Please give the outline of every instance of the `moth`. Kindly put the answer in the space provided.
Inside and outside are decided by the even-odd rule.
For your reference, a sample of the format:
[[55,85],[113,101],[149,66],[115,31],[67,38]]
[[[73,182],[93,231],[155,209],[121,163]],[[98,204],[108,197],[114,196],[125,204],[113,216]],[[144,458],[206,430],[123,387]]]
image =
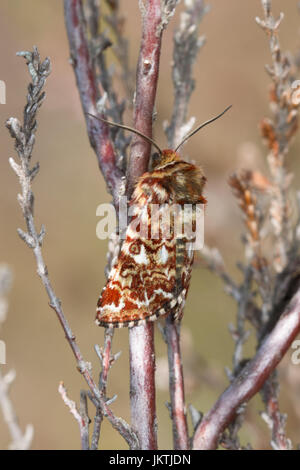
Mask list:
[[[228,106],[222,113],[206,122],[187,135],[175,149],[161,150],[153,140],[134,129],[99,118],[106,123],[131,131],[143,137],[156,147],[158,151],[152,158],[152,168],[139,178],[129,204],[133,209],[133,215],[129,224],[117,259],[110,272],[97,304],[96,323],[100,326],[109,328],[134,327],[167,315],[171,314],[174,320],[182,319],[183,310],[190,283],[194,254],[193,247],[193,235],[188,236],[182,231],[175,230],[178,216],[177,212],[187,204],[194,208],[189,212],[188,221],[194,229],[196,204],[205,204],[206,200],[203,194],[206,179],[200,166],[182,160],[177,152],[180,146],[193,135],[205,126],[222,116],[232,106]],[[161,221],[167,209],[175,207],[174,212],[168,214],[170,223],[167,229],[167,237],[163,232]],[[157,208],[154,221],[153,207]]]

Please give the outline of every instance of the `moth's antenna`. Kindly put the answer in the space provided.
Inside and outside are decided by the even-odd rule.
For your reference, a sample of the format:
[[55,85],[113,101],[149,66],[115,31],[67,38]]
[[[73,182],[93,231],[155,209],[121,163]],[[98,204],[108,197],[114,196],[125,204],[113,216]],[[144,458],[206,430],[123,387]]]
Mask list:
[[142,137],[154,146],[155,146],[157,150],[158,150],[160,155],[162,155],[162,151],[158,145],[149,137],[143,134],[139,131],[133,128],[129,127],[125,125],[119,124],[105,119],[100,117],[98,117],[89,113],[85,113],[88,115],[96,119],[106,123],[112,126],[113,126],[126,130],[130,131]]
[[209,124],[220,118],[222,116],[233,106],[231,105],[229,105],[224,111],[215,117],[205,122],[186,136],[184,138],[178,146],[176,147],[175,151],[176,153],[179,148],[181,146],[191,137],[204,127]]

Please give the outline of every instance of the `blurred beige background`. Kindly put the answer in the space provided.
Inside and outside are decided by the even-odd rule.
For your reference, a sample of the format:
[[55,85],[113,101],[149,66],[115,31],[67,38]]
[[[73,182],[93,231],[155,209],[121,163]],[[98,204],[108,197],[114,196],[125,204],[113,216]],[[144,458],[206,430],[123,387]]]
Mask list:
[[[33,255],[16,234],[16,227],[25,227],[16,198],[19,188],[17,180],[8,163],[8,157],[15,155],[13,144],[3,123],[10,116],[22,117],[29,75],[23,59],[15,56],[16,51],[29,50],[37,44],[42,57],[49,56],[52,62],[52,72],[46,84],[47,98],[39,114],[37,140],[33,161],[39,161],[41,168],[34,185],[36,223],[45,223],[47,231],[44,247],[45,258],[56,293],[62,300],[65,312],[86,359],[93,362],[95,377],[99,369],[93,346],[103,341],[103,331],[94,325],[95,305],[104,281],[106,242],[96,239],[96,208],[99,203],[110,201],[87,137],[73,72],[68,60],[69,51],[63,19],[63,2],[58,0],[0,0],[0,51],[1,69],[0,78],[7,84],[7,105],[1,105],[0,210],[0,261],[10,264],[14,274],[14,284],[9,296],[10,305],[8,318],[0,335],[7,345],[7,365],[2,367],[3,372],[14,367],[18,372],[12,391],[12,395],[22,428],[29,422],[35,426],[34,449],[74,449],[80,446],[77,424],[63,403],[57,391],[59,381],[63,379],[72,399],[78,400],[80,387],[84,387],[84,381],[76,370],[74,359],[36,273]],[[258,129],[259,119],[269,114],[268,99],[269,78],[263,68],[270,60],[267,38],[253,20],[263,12],[259,0],[210,0],[211,12],[204,17],[200,30],[208,38],[195,66],[196,89],[191,100],[190,113],[201,122],[221,111],[228,103],[234,106],[226,116],[197,135],[185,146],[185,153],[202,165],[208,179],[207,192],[208,204],[205,225],[206,243],[219,246],[233,275],[239,275],[234,263],[243,256],[240,237],[243,227],[235,201],[227,184],[228,175],[239,166],[254,166],[264,168],[267,151],[261,142]],[[236,306],[224,292],[222,284],[210,272],[197,268],[194,273],[184,319],[183,344],[187,402],[206,412],[227,384],[223,366],[231,364],[233,345],[228,329],[228,323],[234,320]],[[170,70],[173,31],[178,21],[179,8],[164,36],[157,101],[158,119],[155,130],[157,140],[164,146],[165,139],[161,130],[162,122],[170,117],[173,102]],[[119,396],[113,407],[117,414],[129,420],[127,330],[115,332],[114,351],[122,350],[122,356],[110,372],[108,392]],[[157,375],[158,385],[157,404],[160,448],[171,448],[171,423],[164,403],[169,399],[165,381],[166,351],[158,330],[156,335],[158,364]],[[300,23],[296,0],[285,2],[277,0],[272,2],[275,15],[283,9],[286,15],[280,31],[281,47],[295,52],[300,45],[299,27]],[[268,447],[269,431],[256,412],[262,408],[259,397],[252,401],[247,414],[247,422],[241,434],[244,443],[250,441],[256,449]],[[130,41],[130,62],[134,69],[136,64],[140,34],[138,0],[121,0],[126,20],[125,29]],[[281,411],[289,413],[288,436],[299,440],[300,417],[296,415],[287,386],[282,386]],[[100,445],[104,449],[125,448],[124,442],[108,424],[104,424]],[[299,188],[299,138],[297,138],[288,157],[288,165],[295,174],[294,186]],[[300,373],[300,366],[291,366],[287,356],[281,374],[292,374],[296,382]],[[8,433],[0,414],[0,448],[6,448],[9,442]]]

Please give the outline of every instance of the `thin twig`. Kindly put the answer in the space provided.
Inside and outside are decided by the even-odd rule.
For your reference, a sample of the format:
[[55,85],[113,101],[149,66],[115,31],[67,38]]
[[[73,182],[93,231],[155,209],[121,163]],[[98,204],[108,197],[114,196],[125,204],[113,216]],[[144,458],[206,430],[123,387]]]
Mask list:
[[86,396],[82,395],[80,401],[85,403],[85,407],[79,411],[76,406],[76,403],[69,398],[67,394],[67,391],[63,383],[64,382],[60,382],[58,390],[61,397],[64,402],[69,409],[71,414],[72,414],[78,423],[80,431],[81,442],[81,446],[82,450],[89,450],[89,425],[90,421],[87,412],[87,407]]
[[[108,375],[110,369],[115,361],[117,360],[121,353],[120,352],[114,355],[111,354],[112,348],[112,342],[114,330],[109,328],[104,330],[104,345],[102,349],[97,345],[95,345],[95,350],[100,361],[101,367],[101,372],[99,378],[99,389],[105,399],[106,397],[106,391]],[[92,437],[91,445],[91,449],[94,450],[98,449],[99,442],[100,438],[101,426],[103,419],[103,414],[101,408],[97,408],[94,420],[94,427]]]
[[35,47],[33,52],[23,52],[18,55],[25,56],[32,79],[28,89],[27,104],[24,111],[24,121],[23,125],[15,118],[10,118],[6,124],[15,141],[15,145],[20,161],[20,165],[10,158],[10,164],[19,178],[22,191],[18,198],[27,227],[27,233],[18,228],[19,237],[33,250],[36,261],[38,274],[46,290],[50,303],[60,322],[68,342],[77,361],[77,367],[87,383],[95,401],[112,425],[123,437],[131,448],[136,449],[138,445],[137,437],[128,424],[122,419],[115,416],[108,406],[101,392],[92,377],[90,364],[85,361],[65,316],[59,299],[56,295],[52,287],[42,253],[42,246],[45,233],[44,225],[39,232],[35,225],[33,213],[34,198],[31,186],[32,181],[38,171],[39,166],[29,167],[35,140],[36,122],[36,114],[46,94],[41,91],[50,72],[50,62],[48,58],[41,64],[38,52]]
[[194,123],[194,118],[191,118],[187,123],[186,119],[190,98],[195,86],[195,82],[193,78],[193,66],[199,51],[203,46],[205,42],[204,36],[199,37],[199,25],[204,15],[209,10],[205,4],[204,0],[185,0],[185,10],[181,14],[181,18],[179,27],[174,35],[173,66],[172,74],[175,96],[172,117],[170,123],[166,128],[166,132],[168,139],[169,148],[175,148],[181,142],[183,138],[191,129]]

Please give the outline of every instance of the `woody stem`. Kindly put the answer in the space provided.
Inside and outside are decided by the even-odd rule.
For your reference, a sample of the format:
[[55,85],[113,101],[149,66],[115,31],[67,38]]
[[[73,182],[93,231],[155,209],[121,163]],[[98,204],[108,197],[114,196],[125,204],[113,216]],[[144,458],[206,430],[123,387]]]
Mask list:
[[[131,416],[132,427],[136,430],[142,450],[157,449],[155,390],[155,363],[154,340],[154,330],[152,322],[129,330],[130,364],[130,382]],[[137,70],[135,107],[134,114],[134,126],[137,130],[150,137],[152,136],[152,118],[156,93],[161,45],[162,31],[161,0],[147,0],[142,16],[143,23],[142,30],[142,37]],[[131,151],[127,174],[127,194],[129,198],[138,179],[148,169],[151,147],[150,143],[136,135],[131,146]]]

